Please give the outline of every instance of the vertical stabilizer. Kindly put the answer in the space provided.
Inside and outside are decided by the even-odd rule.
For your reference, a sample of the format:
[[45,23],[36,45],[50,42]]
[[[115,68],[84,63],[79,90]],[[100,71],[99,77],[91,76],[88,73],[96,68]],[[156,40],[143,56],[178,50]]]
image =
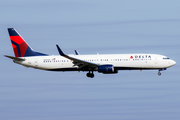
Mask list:
[[14,51],[15,57],[23,57],[34,56],[38,56],[47,55],[45,54],[40,53],[33,51],[33,50],[21,36],[14,28],[8,28],[8,30],[10,38],[12,45]]

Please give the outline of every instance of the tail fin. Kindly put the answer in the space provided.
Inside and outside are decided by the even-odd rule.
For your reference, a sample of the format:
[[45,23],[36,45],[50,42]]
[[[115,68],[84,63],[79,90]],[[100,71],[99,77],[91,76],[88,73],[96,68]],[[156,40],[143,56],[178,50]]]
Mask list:
[[48,54],[45,54],[33,51],[33,50],[27,43],[14,28],[8,28],[8,30],[10,38],[12,45],[14,51],[15,57],[22,57],[37,56],[45,56]]

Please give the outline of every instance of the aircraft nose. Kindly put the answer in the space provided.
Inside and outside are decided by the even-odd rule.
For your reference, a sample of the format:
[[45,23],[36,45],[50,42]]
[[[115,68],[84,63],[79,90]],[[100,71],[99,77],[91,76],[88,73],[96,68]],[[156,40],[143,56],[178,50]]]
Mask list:
[[171,64],[172,66],[176,64],[177,63],[173,60],[171,60]]

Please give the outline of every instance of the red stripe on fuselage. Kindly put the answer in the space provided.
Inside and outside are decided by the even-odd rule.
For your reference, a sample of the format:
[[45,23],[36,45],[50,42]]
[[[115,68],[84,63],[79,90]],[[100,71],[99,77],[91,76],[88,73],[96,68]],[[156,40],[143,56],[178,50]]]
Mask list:
[[[21,36],[10,36],[10,39],[19,45],[20,48],[20,54],[21,54],[21,57],[24,57],[25,54],[28,47],[27,43],[25,42]],[[16,47],[14,48],[14,46],[13,45],[14,53],[15,53],[15,57],[16,55],[18,56],[18,52]],[[16,49],[16,50],[15,49]]]

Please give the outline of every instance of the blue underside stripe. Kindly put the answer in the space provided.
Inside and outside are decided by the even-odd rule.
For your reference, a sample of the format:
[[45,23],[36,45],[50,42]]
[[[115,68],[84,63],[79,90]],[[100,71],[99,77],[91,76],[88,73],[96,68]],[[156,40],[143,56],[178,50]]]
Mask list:
[[[157,70],[154,68],[142,68],[136,67],[138,68],[134,67],[115,67],[114,70]],[[49,71],[79,71],[79,69],[77,68],[59,68],[55,69],[46,69]],[[80,69],[83,71],[89,71],[88,67],[87,69]]]

